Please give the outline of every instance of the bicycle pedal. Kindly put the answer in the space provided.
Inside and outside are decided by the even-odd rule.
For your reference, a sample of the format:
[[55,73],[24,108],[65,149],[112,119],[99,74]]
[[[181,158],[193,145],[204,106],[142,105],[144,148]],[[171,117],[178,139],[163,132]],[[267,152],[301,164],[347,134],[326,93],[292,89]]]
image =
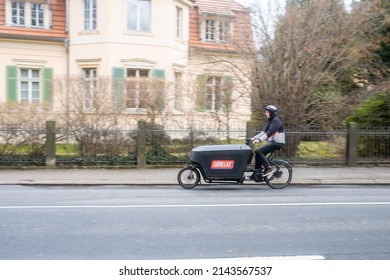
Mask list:
[[266,177],[275,173],[277,171],[275,170],[274,170],[266,174],[261,175],[264,177]]

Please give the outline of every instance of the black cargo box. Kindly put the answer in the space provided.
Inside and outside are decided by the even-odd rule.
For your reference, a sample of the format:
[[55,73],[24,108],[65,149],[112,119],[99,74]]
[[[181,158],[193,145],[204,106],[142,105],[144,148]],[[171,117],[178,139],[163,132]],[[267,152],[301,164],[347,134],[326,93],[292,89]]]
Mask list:
[[199,165],[204,179],[209,180],[241,180],[244,175],[245,169],[252,159],[253,154],[251,149],[249,146],[242,144],[229,144],[227,145],[210,145],[200,146],[192,149],[190,156],[190,161],[198,165]]

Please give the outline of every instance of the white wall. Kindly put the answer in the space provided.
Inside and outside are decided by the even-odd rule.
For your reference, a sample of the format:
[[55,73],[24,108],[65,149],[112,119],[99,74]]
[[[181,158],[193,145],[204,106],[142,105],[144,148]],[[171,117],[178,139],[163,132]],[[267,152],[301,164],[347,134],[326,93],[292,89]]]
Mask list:
[[[89,32],[83,31],[83,1],[79,0],[76,1],[70,1],[70,56],[71,74],[79,74],[82,66],[79,61],[83,60],[86,65],[91,61],[96,61],[100,59],[98,66],[100,75],[111,75],[111,71],[112,67],[128,66],[135,59],[146,59],[152,62],[151,67],[168,70],[172,68],[172,64],[176,63],[184,65],[187,63],[188,51],[189,9],[189,1],[165,0],[151,0],[151,32],[149,33],[127,31],[126,23],[127,16],[126,12],[127,0],[115,0],[108,1],[102,0],[98,1],[98,16],[97,30]],[[184,32],[183,40],[177,40],[174,35],[175,21],[175,5],[183,7],[184,15],[184,24],[183,28]]]

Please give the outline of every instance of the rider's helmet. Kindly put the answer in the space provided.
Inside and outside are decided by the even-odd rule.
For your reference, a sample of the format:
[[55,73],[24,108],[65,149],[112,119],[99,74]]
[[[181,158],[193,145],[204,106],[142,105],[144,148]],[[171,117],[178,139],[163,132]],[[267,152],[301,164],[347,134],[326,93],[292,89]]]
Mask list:
[[264,108],[271,113],[272,115],[272,113],[276,113],[277,111],[277,107],[273,105],[269,105]]
[[269,120],[272,120],[277,114],[277,107],[273,105],[269,105],[265,107],[265,111],[266,109],[270,114]]

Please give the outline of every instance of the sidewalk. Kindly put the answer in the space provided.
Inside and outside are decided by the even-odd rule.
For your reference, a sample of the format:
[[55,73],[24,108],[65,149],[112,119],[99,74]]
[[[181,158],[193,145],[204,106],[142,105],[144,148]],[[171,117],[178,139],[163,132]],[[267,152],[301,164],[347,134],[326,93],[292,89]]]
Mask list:
[[[179,185],[176,178],[180,168],[166,168],[154,169],[149,169],[43,169],[21,170],[0,170],[0,185],[12,185],[16,184],[29,185],[147,185],[151,186],[156,185]],[[307,168],[303,167],[298,167],[293,169],[293,179],[291,184],[305,184],[309,185],[314,184],[336,185],[341,184],[361,184],[366,185],[373,184],[390,185],[390,167],[356,167],[352,168],[346,167],[335,167],[323,168],[311,167]],[[247,181],[243,184],[257,184],[251,181]]]

